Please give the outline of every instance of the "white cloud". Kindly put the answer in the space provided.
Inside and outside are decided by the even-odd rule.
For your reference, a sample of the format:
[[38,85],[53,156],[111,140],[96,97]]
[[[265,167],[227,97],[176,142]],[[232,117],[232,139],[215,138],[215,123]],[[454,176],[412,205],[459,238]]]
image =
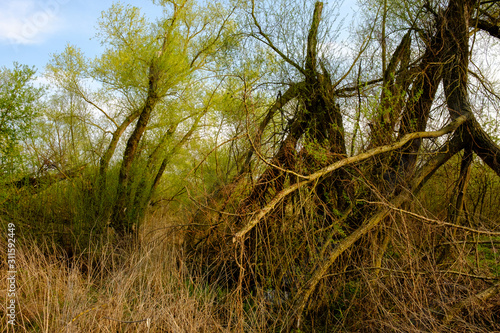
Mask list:
[[43,1],[37,0],[3,0],[0,4],[0,42],[7,42],[13,44],[35,44],[43,42],[46,36],[57,31],[62,28],[61,20],[60,16],[61,6],[69,2],[71,0],[47,0]]

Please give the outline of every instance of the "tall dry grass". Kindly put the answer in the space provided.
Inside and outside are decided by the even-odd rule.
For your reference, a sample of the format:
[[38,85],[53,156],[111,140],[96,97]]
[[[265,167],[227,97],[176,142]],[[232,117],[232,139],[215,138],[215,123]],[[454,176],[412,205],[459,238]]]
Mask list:
[[[175,211],[154,208],[139,232],[139,242],[111,239],[102,239],[85,247],[80,244],[70,259],[62,241],[29,241],[30,229],[25,232],[17,249],[17,332],[279,332],[284,330],[293,314],[289,311],[294,294],[306,282],[312,269],[327,255],[316,250],[327,241],[313,226],[315,202],[308,197],[301,202],[301,209],[284,209],[286,219],[256,233],[255,254],[236,270],[247,275],[254,270],[254,285],[246,286],[235,281],[222,281],[224,260],[231,262],[218,251],[224,244],[209,245],[210,238],[205,238],[201,251],[184,254],[185,243],[197,241],[196,228],[189,227],[204,221],[186,207]],[[447,212],[441,207],[435,207],[426,202],[451,187],[437,184],[419,197],[406,209],[419,214],[415,216],[398,211],[393,212],[379,229],[369,234],[338,260],[314,291],[307,307],[302,332],[485,332],[500,331],[500,295],[496,295],[487,302],[476,300],[447,320],[455,305],[498,283],[500,268],[498,252],[499,237],[471,233],[465,230],[454,230],[425,220],[445,220]],[[483,208],[470,207],[472,228],[497,231],[498,224],[491,211],[499,212],[496,207]],[[0,332],[13,332],[12,327],[6,327],[6,278],[0,282]],[[374,244],[381,243],[384,234],[388,234],[391,240],[377,264]],[[224,241],[227,234],[226,226],[220,223],[220,230],[209,230]],[[481,196],[487,204],[490,192],[494,202],[498,192],[488,190]],[[210,211],[199,213],[212,225],[217,225],[210,219]],[[27,228],[27,223],[19,223],[19,229]],[[214,248],[215,255],[203,250]],[[334,240],[343,238],[339,231]],[[38,223],[41,230],[45,220]],[[19,216],[11,214],[14,221]]]
[[[224,320],[226,311],[219,306],[221,297],[230,297],[199,282],[190,273],[184,264],[181,251],[172,239],[166,239],[165,228],[152,233],[146,227],[141,233],[143,240],[140,246],[113,248],[108,245],[91,248],[76,258],[68,259],[55,244],[38,245],[25,245],[17,249],[16,261],[17,267],[17,300],[16,331],[35,332],[212,332],[230,330],[231,317]],[[6,326],[6,311],[2,311],[0,328],[1,332],[13,332],[12,326]],[[0,294],[0,301],[5,310],[6,302],[6,280],[3,279]]]

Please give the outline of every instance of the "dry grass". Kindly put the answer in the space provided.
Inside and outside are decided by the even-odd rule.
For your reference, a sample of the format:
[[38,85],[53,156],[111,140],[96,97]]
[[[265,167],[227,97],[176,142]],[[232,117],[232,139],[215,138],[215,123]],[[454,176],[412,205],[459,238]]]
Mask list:
[[[209,278],[200,273],[204,270],[189,263],[204,261],[188,260],[182,250],[189,219],[178,212],[156,210],[147,220],[139,235],[139,245],[111,247],[114,242],[106,240],[70,260],[63,255],[63,251],[52,243],[44,245],[23,245],[17,248],[17,331],[38,332],[263,332],[282,331],[287,322],[290,297],[283,298],[282,303],[270,300],[270,294],[279,292],[278,287],[266,284],[264,279],[250,290],[242,290],[237,283],[225,290],[224,283],[208,285]],[[322,282],[315,292],[308,307],[307,323],[301,329],[306,332],[431,332],[487,332],[498,329],[496,309],[500,309],[499,296],[485,304],[478,304],[463,311],[449,324],[442,320],[457,301],[468,298],[486,288],[492,282],[449,273],[448,271],[472,273],[475,259],[487,264],[475,273],[486,276],[498,276],[494,246],[486,247],[476,257],[470,249],[455,253],[453,265],[442,267],[435,262],[435,244],[441,229],[398,213],[386,226],[391,233],[391,242],[384,256],[380,273],[375,275],[370,254],[371,235],[357,246],[361,250],[348,253]],[[283,259],[270,258],[276,271],[267,270],[270,277],[284,267],[289,274],[297,274],[296,278],[307,278],[307,271],[294,264],[297,253],[293,237],[304,237],[308,230],[298,233],[294,230],[280,230],[280,237],[271,244],[261,243],[263,253],[271,254],[281,249]],[[0,287],[0,305],[6,306],[6,282],[4,278]],[[0,331],[9,332],[6,322],[5,311],[1,313]],[[297,289],[291,285],[290,296]]]
[[[91,251],[71,260],[64,258],[55,246],[22,246],[16,255],[18,304],[16,320],[18,324],[17,331],[36,332],[213,332],[226,330],[221,324],[221,316],[214,291],[193,279],[184,265],[179,248],[164,240],[160,242],[144,242],[140,248],[118,249],[105,246]],[[5,279],[3,279],[0,295],[2,306],[6,304]],[[7,332],[5,311],[2,311],[0,331]],[[150,237],[161,235],[159,231]],[[127,321],[139,321],[135,323],[123,323]]]

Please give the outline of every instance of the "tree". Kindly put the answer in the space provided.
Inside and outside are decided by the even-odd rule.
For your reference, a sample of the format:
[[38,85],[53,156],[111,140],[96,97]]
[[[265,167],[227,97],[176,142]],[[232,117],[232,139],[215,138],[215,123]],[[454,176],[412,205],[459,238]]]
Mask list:
[[[456,193],[464,193],[472,151],[499,176],[499,147],[477,120],[469,95],[470,40],[482,38],[476,31],[482,28],[495,38],[498,10],[496,2],[461,1],[415,2],[409,1],[399,4],[393,11],[387,1],[372,1],[376,12],[353,59],[343,72],[334,72],[326,64],[333,61],[319,52],[326,41],[320,39],[323,3],[318,1],[311,10],[307,34],[301,34],[301,52],[293,52],[284,41],[290,35],[293,42],[298,33],[282,28],[294,25],[290,19],[275,15],[258,15],[261,2],[253,1],[245,10],[251,28],[248,35],[258,40],[287,66],[293,81],[278,87],[286,93],[280,93],[250,141],[251,151],[245,155],[248,162],[253,159],[264,160],[264,169],[255,169],[259,177],[255,183],[249,182],[249,193],[236,212],[240,217],[228,222],[235,231],[233,240],[238,249],[233,273],[239,283],[247,282],[247,288],[272,282],[274,286],[284,286],[284,280],[299,281],[289,288],[296,289],[287,313],[300,328],[302,316],[315,290],[325,281],[348,267],[362,267],[370,264],[376,278],[388,247],[396,239],[387,231],[389,225],[399,227],[406,223],[404,218],[395,218],[393,213],[402,210],[419,217],[410,204],[439,168],[459,153],[465,150]],[[344,123],[349,111],[340,109],[350,99],[363,99],[363,94],[376,95],[378,101],[370,118],[366,120],[370,141],[360,154],[348,157],[346,145],[348,131]],[[272,149],[272,157],[267,160],[262,152],[263,135],[278,111],[284,109],[290,112],[284,135]],[[352,72],[360,60],[370,49],[380,62],[374,78],[363,82]],[[462,194],[450,203],[458,213],[464,208]],[[424,138],[440,138],[438,147],[431,149]],[[445,226],[453,228],[461,228],[457,219],[450,219]],[[250,109],[250,99],[246,94],[242,101]],[[388,39],[390,29],[394,40],[392,44]],[[439,107],[439,100],[444,101],[444,107]]]
[[21,141],[29,137],[33,132],[33,128],[37,118],[40,114],[39,109],[41,105],[41,98],[44,92],[43,88],[38,88],[32,83],[35,78],[36,70],[25,65],[14,63],[13,69],[9,69],[4,67],[0,71],[0,173],[5,174],[14,174],[22,170],[17,170],[23,163],[22,147],[20,147]]
[[[49,69],[53,78],[65,89],[75,94],[92,106],[104,116],[108,123],[104,129],[111,123],[113,127],[108,147],[102,153],[100,161],[100,189],[104,189],[108,168],[122,137],[134,123],[126,141],[120,164],[115,204],[110,213],[110,224],[120,236],[132,234],[136,231],[153,194],[172,156],[189,138],[196,129],[200,120],[211,107],[210,86],[202,83],[201,69],[208,70],[216,58],[230,48],[231,12],[215,2],[202,7],[189,0],[175,1],[156,1],[163,8],[163,16],[154,23],[148,21],[136,7],[114,4],[100,19],[98,36],[106,47],[104,53],[93,61],[88,61],[78,49],[69,45],[64,53],[55,56]],[[104,94],[84,86],[86,78],[101,84]]]

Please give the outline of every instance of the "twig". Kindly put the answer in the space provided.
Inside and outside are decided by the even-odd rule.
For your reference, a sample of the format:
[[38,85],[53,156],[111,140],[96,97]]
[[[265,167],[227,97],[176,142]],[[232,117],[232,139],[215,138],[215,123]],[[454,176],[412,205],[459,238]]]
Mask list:
[[243,228],[234,235],[233,242],[243,237],[265,217],[283,198],[305,185],[315,180],[340,168],[350,164],[358,163],[374,156],[401,148],[409,141],[420,138],[424,138],[439,137],[453,131],[467,120],[467,116],[460,116],[448,125],[437,131],[421,132],[416,132],[407,134],[400,140],[394,143],[387,145],[374,148],[368,151],[355,156],[346,158],[336,162],[308,176],[305,176],[306,180],[296,183],[281,191],[264,207],[257,212]]
[[451,223],[438,220],[432,219],[426,217],[406,210],[399,208],[395,207],[389,203],[381,202],[375,202],[364,200],[359,200],[367,203],[374,204],[378,204],[386,206],[392,210],[407,214],[420,219],[426,222],[428,222],[443,226],[447,226],[468,231],[479,234],[483,234],[491,236],[500,236],[500,232],[488,231],[484,230],[480,230]]
[[231,213],[215,209],[203,204],[192,197],[187,187],[185,187],[186,192],[189,199],[196,205],[201,209],[205,209],[223,215],[233,216],[240,217],[248,215],[250,215],[253,213],[239,214],[235,213]]
[[495,281],[500,280],[500,277],[491,277],[460,272],[456,271],[436,271],[430,272],[406,271],[388,268],[380,267],[363,267],[356,269],[348,270],[336,273],[328,274],[324,275],[324,278],[359,272],[359,271],[364,270],[377,270],[377,269],[399,274],[408,275],[419,275],[442,274],[451,274],[463,276],[472,278],[476,279],[487,280],[491,280]]
[[80,313],[76,316],[69,322],[68,321],[67,325],[73,324],[72,323],[81,316],[91,311],[99,308],[102,307],[106,306],[108,304],[101,304],[103,305],[99,305],[86,310]]
[[444,325],[446,325],[463,309],[468,306],[471,306],[479,302],[485,302],[489,299],[496,295],[500,292],[500,282],[484,290],[477,294],[471,296],[459,302],[453,306],[449,314],[445,317],[444,321]]

